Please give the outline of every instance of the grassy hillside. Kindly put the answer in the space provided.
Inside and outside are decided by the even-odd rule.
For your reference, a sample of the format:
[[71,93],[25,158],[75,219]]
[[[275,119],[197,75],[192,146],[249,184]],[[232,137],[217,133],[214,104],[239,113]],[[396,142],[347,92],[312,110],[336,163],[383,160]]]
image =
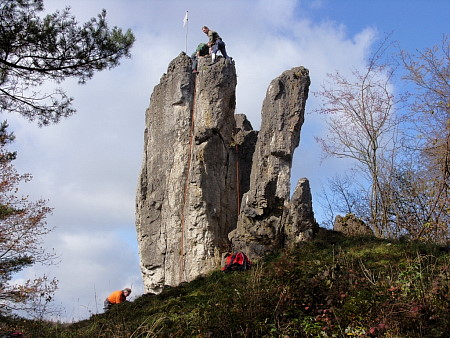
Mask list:
[[48,323],[19,320],[9,320],[10,329],[16,329],[25,333],[27,337],[351,337],[445,337],[450,331],[450,302],[449,291],[450,269],[450,253],[444,248],[428,244],[382,240],[365,237],[345,238],[335,233],[322,231],[316,239],[291,252],[283,252],[255,266],[250,271],[227,273],[216,271],[209,275],[178,287],[167,289],[160,295],[145,295],[132,302],[117,305],[106,314],[93,315],[91,319],[71,324]]

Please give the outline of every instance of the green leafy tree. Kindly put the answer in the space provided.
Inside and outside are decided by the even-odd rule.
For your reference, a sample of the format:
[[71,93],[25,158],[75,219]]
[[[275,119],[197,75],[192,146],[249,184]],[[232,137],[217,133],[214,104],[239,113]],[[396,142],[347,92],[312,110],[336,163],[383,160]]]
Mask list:
[[0,5],[0,109],[5,112],[16,112],[31,120],[37,120],[40,125],[56,123],[63,117],[71,116],[75,111],[71,104],[73,100],[59,87],[50,93],[42,92],[38,89],[49,80],[58,83],[67,78],[76,78],[82,84],[98,71],[115,67],[122,57],[130,57],[130,51],[135,39],[131,31],[124,32],[116,27],[109,29],[106,20],[106,10],[82,25],[78,24],[75,18],[70,13],[70,7],[41,18],[39,14],[44,10],[43,0],[1,0]]

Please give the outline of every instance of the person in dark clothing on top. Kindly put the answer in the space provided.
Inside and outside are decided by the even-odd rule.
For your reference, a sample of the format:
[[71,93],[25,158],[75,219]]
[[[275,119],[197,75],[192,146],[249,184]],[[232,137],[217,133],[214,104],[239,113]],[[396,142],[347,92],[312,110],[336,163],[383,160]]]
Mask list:
[[226,51],[225,44],[222,39],[217,32],[210,29],[206,26],[202,26],[202,30],[208,37],[209,38],[208,45],[211,49],[212,63],[214,63],[216,59],[216,55],[219,50],[223,56],[226,60],[229,60],[229,58]]

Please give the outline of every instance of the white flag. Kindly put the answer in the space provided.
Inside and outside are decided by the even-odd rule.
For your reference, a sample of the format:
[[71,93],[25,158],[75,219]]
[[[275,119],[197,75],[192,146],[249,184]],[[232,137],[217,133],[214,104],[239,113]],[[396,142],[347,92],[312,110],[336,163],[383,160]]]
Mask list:
[[183,21],[183,27],[185,27],[185,26],[188,22],[188,12],[187,10],[184,18]]

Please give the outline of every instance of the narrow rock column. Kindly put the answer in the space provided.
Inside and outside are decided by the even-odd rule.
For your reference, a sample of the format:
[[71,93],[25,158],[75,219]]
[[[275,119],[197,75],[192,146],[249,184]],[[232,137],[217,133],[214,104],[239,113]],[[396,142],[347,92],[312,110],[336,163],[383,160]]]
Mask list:
[[288,205],[284,210],[282,222],[283,227],[284,241],[283,246],[290,248],[295,247],[298,243],[311,240],[316,232],[318,231],[318,225],[315,219],[312,204],[312,195],[310,189],[309,180],[305,178],[301,178],[298,182],[294,192]]
[[284,72],[270,83],[262,108],[262,123],[253,157],[252,170],[250,178],[250,190],[244,195],[236,230],[230,234],[230,238],[236,251],[244,251],[254,258],[261,257],[282,247],[284,240],[283,226],[282,221],[284,210],[288,207],[290,194],[290,176],[293,153],[299,143],[301,127],[304,121],[305,104],[307,99],[310,82],[308,70],[302,67],[298,67]]
[[235,114],[236,126],[236,131],[234,135],[236,162],[237,170],[239,174],[238,190],[239,202],[238,200],[239,210],[242,199],[242,195],[249,190],[251,170],[252,166],[252,160],[257,140],[258,131],[253,130],[251,123],[244,114]]

